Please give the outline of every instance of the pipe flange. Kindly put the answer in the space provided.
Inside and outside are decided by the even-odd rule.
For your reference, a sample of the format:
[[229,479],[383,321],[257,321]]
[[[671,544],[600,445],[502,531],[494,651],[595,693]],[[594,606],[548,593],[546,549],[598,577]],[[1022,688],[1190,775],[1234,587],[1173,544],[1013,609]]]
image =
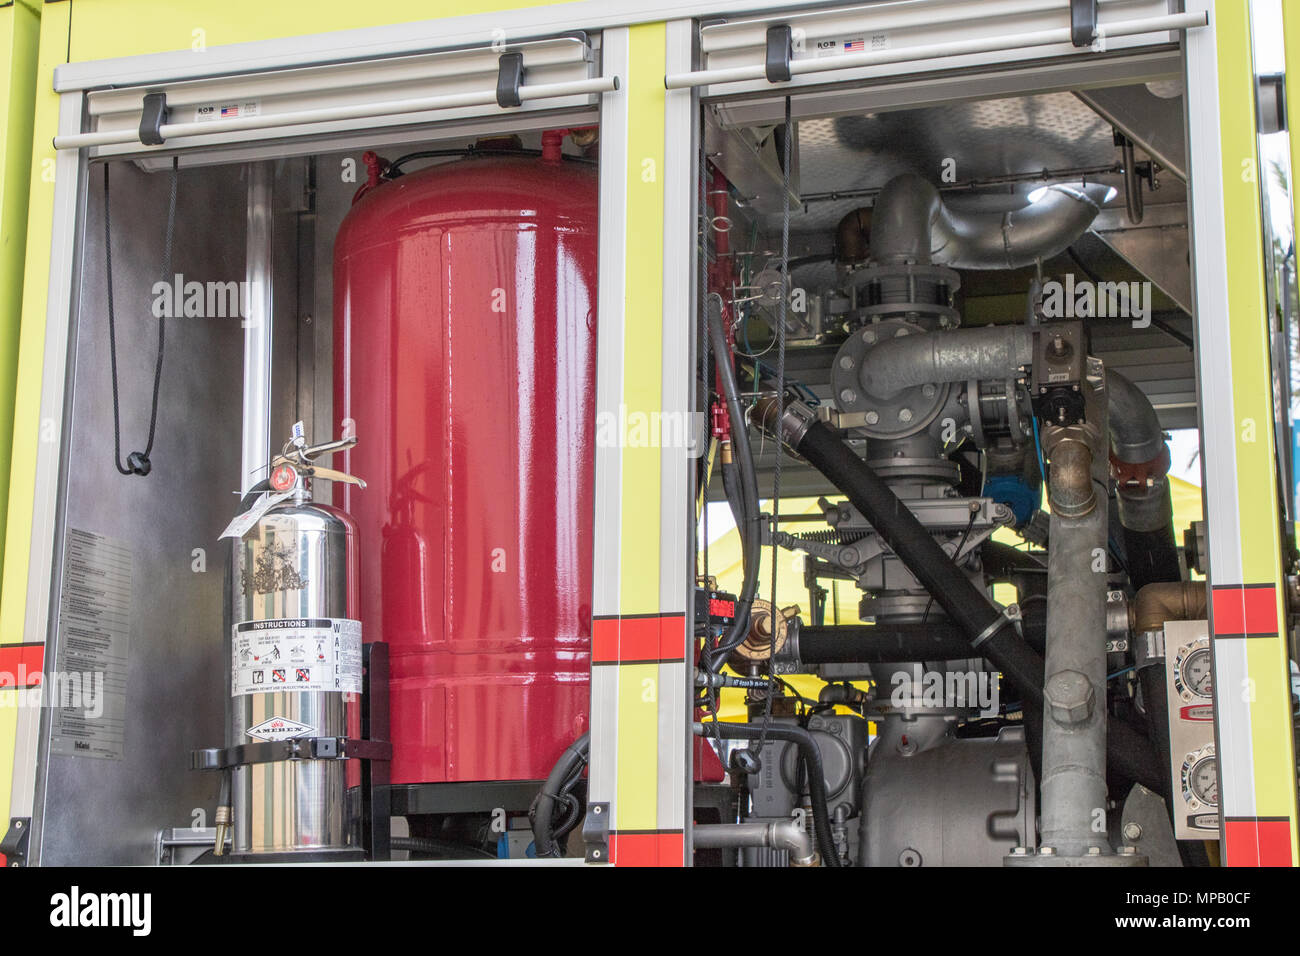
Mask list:
[[905,320],[922,320],[943,330],[954,329],[960,325],[960,312],[956,308],[938,303],[912,302],[890,302],[857,307],[853,312],[854,317],[862,321],[871,322],[891,318],[899,318]]
[[952,388],[950,384],[927,383],[910,387],[884,400],[868,394],[861,381],[860,374],[867,352],[883,341],[927,332],[922,326],[906,319],[890,318],[870,325],[853,333],[843,344],[837,353],[832,369],[831,380],[835,405],[842,412],[861,415],[862,424],[850,429],[851,434],[878,440],[901,439],[920,433],[931,425],[947,405]]
[[774,653],[780,657],[791,630],[791,620],[797,618],[800,609],[796,606],[779,609],[776,615],[775,632],[773,637],[772,604],[764,599],[755,599],[751,607],[749,631],[745,638],[731,653],[728,662],[737,669],[743,669],[753,664],[765,661]]

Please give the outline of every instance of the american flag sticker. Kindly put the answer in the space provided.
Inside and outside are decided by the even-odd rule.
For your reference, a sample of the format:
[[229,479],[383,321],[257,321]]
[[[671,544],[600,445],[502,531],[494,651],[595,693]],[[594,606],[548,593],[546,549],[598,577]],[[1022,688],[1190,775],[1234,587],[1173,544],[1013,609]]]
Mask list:
[[260,100],[255,100],[204,104],[196,108],[196,121],[203,121],[229,119],[258,115],[260,111]]
[[865,52],[865,40],[861,38],[849,40],[844,41],[843,48],[843,53],[856,53]]

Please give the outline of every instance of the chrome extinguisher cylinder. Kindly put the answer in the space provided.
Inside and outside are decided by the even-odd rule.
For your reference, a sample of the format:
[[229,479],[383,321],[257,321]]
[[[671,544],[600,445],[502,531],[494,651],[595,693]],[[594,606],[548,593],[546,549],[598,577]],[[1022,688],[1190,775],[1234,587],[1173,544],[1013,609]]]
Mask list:
[[316,465],[313,459],[353,446],[355,437],[308,448],[298,425],[293,439],[272,463],[267,495],[230,525],[224,536],[239,538],[234,554],[231,601],[231,704],[225,753],[219,763],[230,768],[230,815],[233,819],[232,850],[235,855],[286,854],[309,859],[349,850],[350,829],[346,801],[345,743],[362,689],[362,636],[357,614],[356,525],[344,511],[311,501],[311,475],[365,486],[360,479]]
[[[346,737],[346,701],[360,691],[360,624],[349,618],[349,559],[355,549],[355,527],[344,513],[299,496],[269,510],[242,539],[237,567],[240,584],[234,595],[232,744],[297,737]],[[330,849],[347,847],[344,760],[287,760],[236,767],[233,775],[234,853],[256,853]]]

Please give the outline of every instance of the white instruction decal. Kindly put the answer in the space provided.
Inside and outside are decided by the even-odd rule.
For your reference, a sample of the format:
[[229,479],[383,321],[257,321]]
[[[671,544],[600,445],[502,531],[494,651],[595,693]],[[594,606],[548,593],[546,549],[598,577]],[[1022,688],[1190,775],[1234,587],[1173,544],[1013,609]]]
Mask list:
[[361,622],[348,619],[277,619],[236,623],[232,635],[232,696],[279,692],[316,692],[321,691],[359,693],[362,689],[362,651]]
[[124,753],[125,698],[132,612],[132,584],[133,556],[129,546],[120,540],[69,527],[66,533],[57,645],[58,666],[44,678],[43,699],[52,709],[51,753],[62,755],[121,760]]

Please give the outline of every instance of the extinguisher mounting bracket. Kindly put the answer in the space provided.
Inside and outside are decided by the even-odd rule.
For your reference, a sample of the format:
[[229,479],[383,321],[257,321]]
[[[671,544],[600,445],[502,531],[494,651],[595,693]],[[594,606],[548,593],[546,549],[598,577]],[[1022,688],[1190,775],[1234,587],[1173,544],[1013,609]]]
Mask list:
[[390,742],[342,737],[300,737],[277,741],[264,741],[225,748],[208,748],[191,751],[191,770],[223,770],[239,766],[294,760],[331,760],[358,759],[388,761],[392,759],[392,746]]

